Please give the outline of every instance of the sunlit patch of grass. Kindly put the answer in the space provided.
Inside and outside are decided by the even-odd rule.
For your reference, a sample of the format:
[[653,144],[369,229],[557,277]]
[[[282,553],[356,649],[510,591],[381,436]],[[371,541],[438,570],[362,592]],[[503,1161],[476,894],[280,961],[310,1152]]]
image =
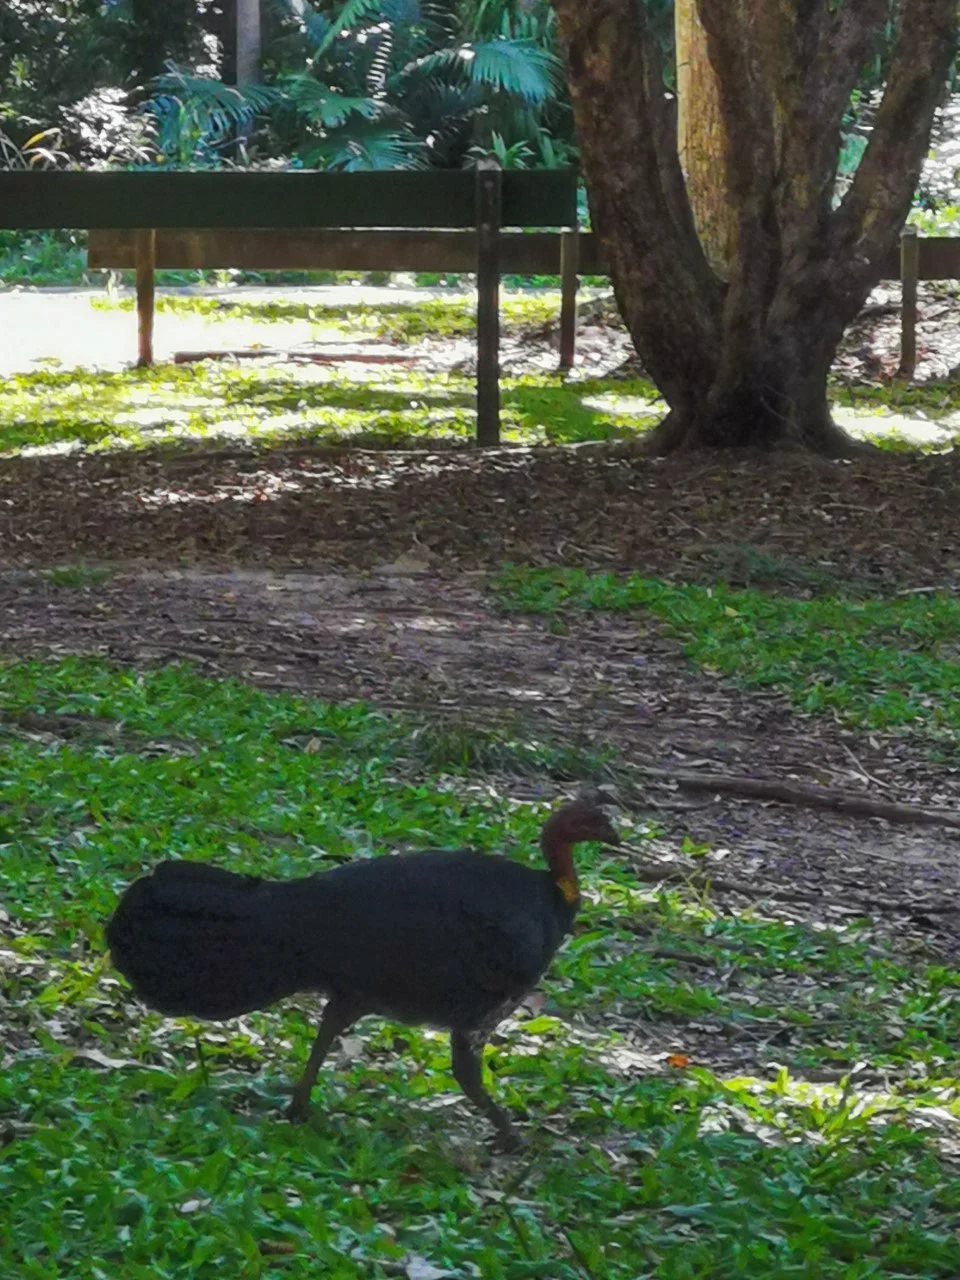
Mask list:
[[[475,380],[458,372],[446,374],[417,369],[418,343],[469,338],[475,333],[475,302],[470,298],[426,298],[419,302],[357,305],[268,300],[245,294],[235,298],[159,295],[160,311],[227,322],[260,322],[264,345],[268,345],[268,325],[282,326],[308,325],[307,337],[319,340],[330,334],[388,340],[412,359],[412,367],[282,362],[243,364],[213,362],[111,373],[50,369],[9,378],[0,389],[0,451],[114,449],[226,439],[266,445],[305,442],[390,447],[429,442],[468,443],[475,434]],[[540,444],[641,439],[662,417],[666,406],[653,384],[641,379],[566,379],[549,373],[501,379],[502,437],[505,443]],[[869,408],[925,413],[934,423],[958,403],[950,388],[906,389],[891,387],[837,390],[838,399],[852,401],[861,415]],[[505,333],[519,336],[557,327],[559,299],[554,295],[507,296],[501,308]],[[876,439],[884,448],[936,449],[950,446],[943,438],[915,445],[888,432],[878,411]],[[97,308],[132,307],[132,300],[91,299]]]
[[[0,388],[0,451],[137,448],[231,438],[267,446],[295,442],[368,444],[372,447],[430,441],[469,442],[475,436],[475,382],[464,375],[424,373],[414,369],[346,369],[291,363],[262,367],[211,362],[197,365],[165,365],[123,372],[47,370],[9,377]],[[502,436],[506,443],[566,442],[636,436],[648,423],[618,411],[587,407],[580,387],[563,385],[557,377],[538,375],[502,380]]]
[[884,424],[875,432],[870,431],[858,433],[863,440],[877,448],[889,453],[905,455],[932,454],[951,452],[956,445],[956,441],[960,434],[960,429],[954,434],[903,430]]
[[911,400],[904,398],[902,384],[890,384],[882,388],[884,398],[868,398],[854,404],[848,394],[845,403],[834,407],[834,417],[838,424],[852,435],[886,451],[913,454],[951,451],[960,435],[960,416],[957,412],[955,398],[941,396],[942,389],[923,387],[924,394]]
[[[476,303],[469,298],[425,298],[416,302],[378,303],[357,302],[331,303],[294,300],[288,301],[262,300],[246,295],[237,298],[161,294],[156,301],[156,309],[161,313],[268,324],[307,322],[323,328],[349,330],[398,342],[412,342],[429,338],[446,339],[474,334],[476,330]],[[505,332],[522,332],[558,322],[559,299],[558,295],[507,296],[501,304],[501,321]],[[95,298],[90,302],[96,309],[134,311],[133,298]]]
[[922,415],[933,420],[960,410],[960,387],[956,382],[919,384],[895,379],[886,382],[856,383],[831,379],[830,396],[838,404],[855,410],[883,412],[888,411],[903,413],[920,411]]
[[[551,967],[538,1015],[506,1023],[487,1055],[499,1099],[531,1120],[528,1158],[492,1161],[481,1121],[456,1099],[443,1035],[369,1020],[321,1073],[310,1124],[294,1130],[279,1115],[313,1038],[310,1026],[286,1006],[221,1025],[162,1019],[133,1004],[103,954],[101,925],[126,882],[164,856],[191,856],[274,877],[310,874],[338,859],[403,847],[479,847],[538,864],[536,839],[545,806],[517,801],[493,784],[487,770],[549,775],[556,757],[515,724],[504,737],[271,694],[176,667],[142,673],[77,659],[0,667],[2,715],[89,720],[86,737],[0,740],[0,848],[4,869],[0,953],[3,1071],[0,1075],[0,1265],[12,1277],[205,1276],[380,1277],[428,1267],[459,1277],[704,1277],[952,1277],[960,1273],[960,1188],[947,1154],[960,1109],[946,1066],[960,1033],[957,974],[900,957],[861,926],[813,929],[747,914],[726,918],[681,888],[665,894],[635,881],[628,856],[646,832],[633,825],[626,852],[586,846],[579,857],[585,901],[576,932]],[[705,1026],[758,1045],[749,1068],[717,1072],[697,1048]],[[856,1064],[887,1072],[882,1085],[857,1085]],[[807,1070],[839,1067],[835,1084],[809,1083]],[[479,783],[468,806],[451,773]],[[631,1027],[663,1050],[636,1051]],[[583,752],[562,762],[578,773],[593,759]]]
[[568,443],[639,438],[654,426],[662,415],[655,406],[632,397],[622,399],[612,392],[609,396],[592,394],[581,384],[562,384],[544,379],[506,379],[502,392],[503,417],[520,440],[532,437],[556,443]]

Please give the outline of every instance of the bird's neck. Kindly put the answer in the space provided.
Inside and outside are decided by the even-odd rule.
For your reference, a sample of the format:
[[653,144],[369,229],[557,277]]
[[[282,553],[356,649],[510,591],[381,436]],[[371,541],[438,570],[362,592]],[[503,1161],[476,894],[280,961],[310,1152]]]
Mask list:
[[552,880],[561,893],[566,903],[571,905],[577,902],[580,897],[571,844],[548,835],[542,842],[542,850]]

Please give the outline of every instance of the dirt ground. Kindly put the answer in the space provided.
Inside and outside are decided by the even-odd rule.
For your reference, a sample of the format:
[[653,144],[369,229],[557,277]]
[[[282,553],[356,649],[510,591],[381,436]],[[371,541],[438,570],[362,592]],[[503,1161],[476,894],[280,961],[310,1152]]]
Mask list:
[[652,463],[634,445],[490,449],[370,451],[324,448],[137,453],[10,459],[0,467],[0,563],[12,568],[85,560],[143,564],[370,572],[412,557],[417,566],[459,571],[497,568],[502,563],[598,565],[690,580],[783,584],[828,589],[831,582],[856,583],[871,591],[956,586],[960,564],[960,452],[930,457],[880,454],[847,465],[799,456],[679,457]]

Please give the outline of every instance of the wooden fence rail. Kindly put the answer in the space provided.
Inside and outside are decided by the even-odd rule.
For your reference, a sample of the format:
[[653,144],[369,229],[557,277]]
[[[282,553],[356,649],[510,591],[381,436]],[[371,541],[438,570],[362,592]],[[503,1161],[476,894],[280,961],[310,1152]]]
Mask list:
[[[459,231],[364,231],[299,229],[290,231],[210,229],[157,231],[154,264],[157,269],[342,270],[470,273],[477,270],[477,243],[475,233]],[[580,275],[607,275],[601,242],[594,234],[567,227],[559,232],[500,231],[498,246],[500,274],[561,276],[560,348],[559,368],[570,370],[575,359],[576,303]],[[882,279],[901,279],[902,292],[900,377],[909,380],[915,375],[917,359],[918,281],[960,279],[960,237],[920,237],[912,226],[902,233],[900,254],[891,254],[883,264]],[[137,269],[137,234],[123,231],[91,231],[88,241],[88,266],[101,269]],[[138,291],[138,309],[153,311]]]

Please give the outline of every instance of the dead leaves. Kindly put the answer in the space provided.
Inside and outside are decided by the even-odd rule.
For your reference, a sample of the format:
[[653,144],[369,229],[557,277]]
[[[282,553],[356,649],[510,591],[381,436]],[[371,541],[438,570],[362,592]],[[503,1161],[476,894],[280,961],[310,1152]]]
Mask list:
[[[87,559],[288,567],[329,566],[411,576],[454,565],[459,569],[494,568],[504,562],[615,564],[660,577],[713,578],[719,570],[736,583],[780,576],[788,587],[816,589],[835,579],[908,588],[941,585],[960,565],[960,525],[953,495],[960,484],[960,457],[918,458],[879,456],[846,468],[800,457],[791,458],[789,494],[782,493],[783,461],[771,456],[748,456],[709,467],[685,457],[650,463],[631,445],[584,448],[350,452],[335,449],[164,453],[8,460],[0,470],[3,548],[8,564],[42,564]],[[881,509],[896,538],[877,538],[876,512]],[[664,536],[664,529],[691,528],[696,539]],[[810,512],[830,510],[830,521],[811,519]]]

